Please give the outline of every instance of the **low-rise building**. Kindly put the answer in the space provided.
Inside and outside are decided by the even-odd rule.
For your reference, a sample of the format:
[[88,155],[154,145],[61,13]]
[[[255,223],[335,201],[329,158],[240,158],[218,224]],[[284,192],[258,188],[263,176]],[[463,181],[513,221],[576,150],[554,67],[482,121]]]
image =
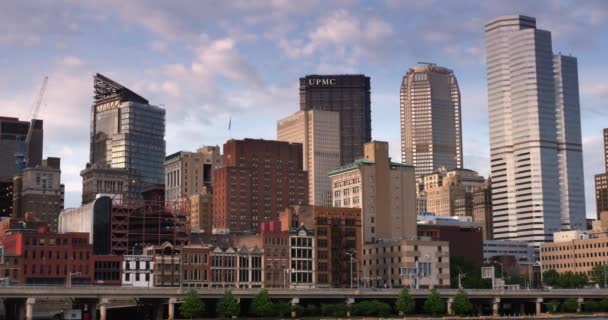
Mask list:
[[202,244],[190,244],[181,248],[182,260],[182,287],[191,287],[195,288],[208,287],[210,286],[211,263],[210,263],[212,247],[210,245]]
[[260,233],[262,238],[264,253],[264,261],[263,261],[265,273],[264,278],[264,287],[268,288],[279,287],[287,287],[288,279],[289,257],[290,253],[289,248],[289,232],[283,232],[281,229],[281,222],[277,221],[270,221],[261,223]]
[[516,262],[536,262],[538,259],[535,251],[535,247],[529,245],[529,243],[524,241],[496,240],[483,240],[483,256],[484,260],[490,259],[495,257],[504,256],[510,256],[514,257]]
[[154,257],[149,255],[123,255],[122,270],[122,286],[141,287],[154,287],[154,279],[153,275],[154,269]]
[[605,265],[608,260],[608,237],[601,236],[597,236],[588,231],[575,231],[554,232],[554,242],[542,243],[540,253],[543,272],[552,269],[560,273],[568,272],[583,273],[590,276],[593,267],[599,265]]
[[[296,229],[290,231],[289,239],[290,243],[290,259],[291,267],[289,271],[290,281],[289,288],[311,288],[315,287],[315,247],[314,234],[312,230],[308,230],[303,226],[301,226]],[[319,240],[316,246],[328,247],[327,240]]]
[[176,287],[180,286],[181,280],[181,247],[175,247],[170,243],[166,242],[160,245],[153,245],[144,247],[143,251],[143,255],[152,257],[153,279],[152,279],[154,287]]
[[256,288],[262,287],[263,281],[262,263],[263,259],[263,250],[256,246],[252,248],[241,247],[236,249],[231,247],[224,249],[216,246],[211,253],[211,287],[218,287]]
[[466,261],[476,266],[481,266],[483,262],[482,233],[482,229],[477,223],[473,222],[471,217],[466,216],[448,217],[439,217],[431,215],[423,216],[419,215],[417,227],[418,233],[418,237],[427,237],[435,241],[444,241],[449,242],[450,250],[450,257]]
[[363,248],[363,275],[360,279],[360,286],[367,287],[408,287],[419,288],[450,287],[450,248],[447,241],[431,241],[424,239],[413,240],[409,239],[404,239],[365,244]]

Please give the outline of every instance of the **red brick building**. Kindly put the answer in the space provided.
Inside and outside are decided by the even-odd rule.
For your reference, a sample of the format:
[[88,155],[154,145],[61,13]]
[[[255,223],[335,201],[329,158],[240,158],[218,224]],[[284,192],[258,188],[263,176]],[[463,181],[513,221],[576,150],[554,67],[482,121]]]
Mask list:
[[281,231],[281,223],[278,221],[270,221],[261,223],[260,232],[262,239],[264,254],[264,270],[265,274],[264,281],[264,286],[268,288],[277,287],[286,287],[289,283],[287,269],[290,265],[289,260],[289,233]]
[[308,204],[308,191],[307,174],[303,169],[302,144],[268,140],[246,139],[244,140],[230,140],[224,144],[222,166],[214,171],[213,217],[213,233],[222,233],[258,230],[260,223],[264,221],[276,220],[280,211],[291,205]]
[[350,287],[350,266],[352,262],[353,276],[353,284],[357,281],[362,259],[362,246],[361,209],[355,208],[308,206],[294,206],[284,210],[280,215],[281,226],[284,231],[294,230],[302,225],[307,229],[315,231],[315,285],[319,287]]
[[194,287],[198,288],[205,287],[209,287],[211,282],[211,254],[212,248],[210,245],[202,244],[193,244],[181,247],[182,263],[182,287]]
[[72,233],[62,234],[27,232],[9,232],[0,238],[0,242],[4,249],[4,262],[0,268],[0,274],[19,284],[47,284],[64,285],[72,273],[71,284],[91,284],[93,277],[93,269],[92,248],[88,241],[88,233]]

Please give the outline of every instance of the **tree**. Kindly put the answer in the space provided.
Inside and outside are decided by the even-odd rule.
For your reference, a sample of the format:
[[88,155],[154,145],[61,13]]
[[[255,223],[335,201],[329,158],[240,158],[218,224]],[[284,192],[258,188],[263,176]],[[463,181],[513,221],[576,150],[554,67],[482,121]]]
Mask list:
[[269,297],[267,289],[263,289],[255,296],[251,303],[250,312],[255,315],[261,317],[269,317],[273,315],[274,311],[272,302]]
[[424,309],[427,313],[433,315],[431,316],[436,316],[444,314],[446,309],[445,303],[441,298],[437,290],[432,288],[431,293],[424,303]]
[[473,312],[473,305],[469,299],[467,293],[461,288],[454,297],[452,305],[453,310],[455,314],[460,316],[471,315]]
[[273,308],[274,314],[281,318],[282,318],[291,313],[291,306],[288,302],[282,301],[280,301],[272,304]]
[[481,266],[475,265],[463,257],[450,257],[450,272],[451,278],[450,282],[452,288],[458,288],[459,283],[458,278],[459,274],[463,275],[462,276],[461,281],[463,288],[472,288],[479,289],[484,288],[488,289],[491,288],[491,279],[481,279]]
[[608,312],[608,298],[603,298],[599,303],[599,307],[602,312]]
[[399,313],[403,313],[404,315],[408,314],[412,314],[415,310],[415,301],[413,297],[409,294],[409,290],[406,288],[402,288],[398,297],[395,303],[395,310]]
[[305,309],[305,314],[308,316],[318,316],[319,314],[319,309],[316,305],[312,304],[308,304]]
[[578,307],[578,303],[577,300],[570,298],[571,299],[566,299],[563,303],[561,307],[561,310],[562,312],[571,313],[577,312]]
[[591,280],[595,283],[599,285],[604,288],[606,287],[606,282],[608,278],[608,265],[597,265],[592,268],[591,275]]
[[205,307],[196,290],[192,289],[188,291],[188,292],[184,300],[179,309],[182,316],[192,319],[194,317],[201,316],[205,309]]
[[235,317],[239,315],[240,311],[240,306],[238,300],[234,296],[230,290],[226,290],[222,298],[218,303],[217,308],[217,313],[222,316],[226,318]]
[[556,270],[552,269],[544,272],[543,273],[543,281],[545,285],[552,286],[557,286],[560,277],[559,273]]
[[586,275],[582,274],[574,273],[570,271],[560,274],[557,282],[557,286],[561,288],[579,288],[584,286],[588,284],[588,279]]

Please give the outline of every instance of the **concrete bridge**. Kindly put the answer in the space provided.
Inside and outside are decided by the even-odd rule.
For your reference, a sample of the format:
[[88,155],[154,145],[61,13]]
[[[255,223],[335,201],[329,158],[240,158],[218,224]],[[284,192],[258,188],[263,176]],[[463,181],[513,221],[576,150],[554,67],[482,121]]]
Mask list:
[[[70,300],[79,305],[87,305],[89,310],[99,309],[100,320],[107,320],[107,310],[115,303],[131,302],[152,307],[152,319],[162,319],[166,313],[169,320],[175,319],[175,306],[190,289],[186,288],[146,288],[87,286],[69,288],[46,286],[24,286],[22,287],[0,287],[0,297],[4,302],[7,319],[32,320],[36,301],[45,300]],[[474,303],[490,305],[493,315],[498,316],[502,307],[509,306],[509,310],[513,310],[512,305],[517,305],[521,308],[516,313],[525,313],[527,309],[532,309],[532,313],[541,314],[542,303],[554,299],[577,299],[580,308],[585,299],[602,299],[608,296],[608,289],[564,289],[542,290],[507,290],[467,289],[467,294]],[[287,300],[294,304],[304,301],[312,302],[319,301],[342,301],[349,304],[361,299],[376,299],[381,300],[394,299],[398,296],[400,289],[346,289],[342,288],[286,289],[268,288],[271,298]],[[210,300],[222,298],[225,290],[230,289],[237,299],[251,299],[262,289],[258,288],[200,288],[198,291],[202,299]],[[458,290],[454,289],[439,289],[440,296],[447,300],[448,312],[450,314],[452,301]],[[411,289],[410,294],[417,299],[425,299],[429,293],[428,289]],[[97,320],[94,312],[92,320]]]

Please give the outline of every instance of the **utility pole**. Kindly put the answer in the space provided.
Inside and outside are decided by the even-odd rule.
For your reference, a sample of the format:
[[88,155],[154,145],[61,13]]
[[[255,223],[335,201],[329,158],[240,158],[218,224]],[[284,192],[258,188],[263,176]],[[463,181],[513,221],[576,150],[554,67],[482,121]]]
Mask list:
[[346,253],[350,258],[350,287],[352,290],[353,286],[353,271],[352,267],[353,263],[353,257],[355,253],[356,252],[346,252]]

